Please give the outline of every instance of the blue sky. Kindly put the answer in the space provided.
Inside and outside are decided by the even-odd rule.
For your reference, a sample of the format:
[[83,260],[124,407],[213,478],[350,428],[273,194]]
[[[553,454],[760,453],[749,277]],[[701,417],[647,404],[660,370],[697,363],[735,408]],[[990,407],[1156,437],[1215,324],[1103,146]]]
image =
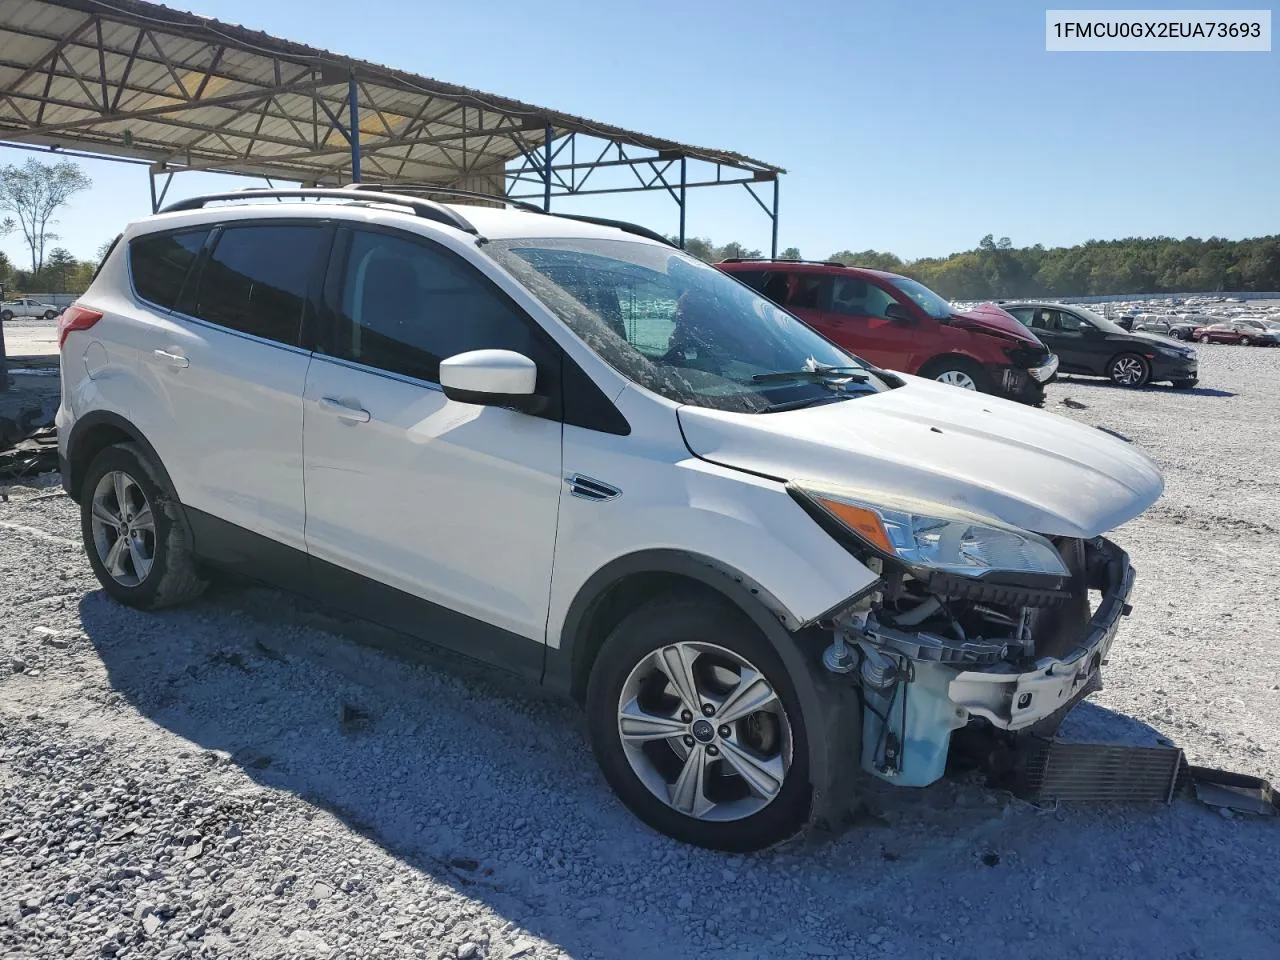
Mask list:
[[[1022,2],[764,2],[537,2],[434,3],[423,0],[198,0],[195,12],[350,55],[681,141],[738,151],[788,168],[781,185],[780,243],[817,258],[842,248],[890,250],[910,259],[970,248],[986,233],[1049,246],[1136,235],[1245,237],[1280,232],[1277,159],[1280,155],[1280,53],[1047,53],[1044,49],[1044,6]],[[128,221],[150,212],[145,168],[85,161],[96,187],[78,198],[57,228],[63,245],[86,257]],[[769,222],[741,187],[690,191],[688,233],[768,248]],[[677,208],[664,194],[576,198],[560,209],[628,217],[669,233],[677,229]],[[256,182],[184,173],[176,177],[169,198]],[[9,235],[0,245],[19,264],[24,260],[20,237]],[[23,162],[28,152],[0,149],[0,163]]]

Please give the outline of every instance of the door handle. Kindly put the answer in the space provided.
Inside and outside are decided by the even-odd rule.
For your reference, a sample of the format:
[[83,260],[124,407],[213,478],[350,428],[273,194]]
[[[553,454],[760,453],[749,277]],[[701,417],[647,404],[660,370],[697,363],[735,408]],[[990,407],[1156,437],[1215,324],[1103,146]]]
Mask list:
[[171,366],[179,368],[186,368],[190,366],[190,360],[181,354],[174,353],[161,349],[156,349],[152,351],[154,358]]
[[326,411],[334,414],[341,419],[354,422],[365,423],[369,422],[371,418],[369,411],[359,407],[354,407],[332,397],[322,397],[319,402],[319,406]]

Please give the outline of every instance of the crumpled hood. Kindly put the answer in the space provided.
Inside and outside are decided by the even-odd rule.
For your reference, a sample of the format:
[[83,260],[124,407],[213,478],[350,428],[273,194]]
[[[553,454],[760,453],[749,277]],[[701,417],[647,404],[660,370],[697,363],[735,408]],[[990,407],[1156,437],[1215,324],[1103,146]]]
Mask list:
[[716,463],[785,480],[818,482],[925,499],[995,518],[1046,536],[1096,537],[1145,511],[1163,491],[1161,470],[1139,448],[1095,428],[1008,401],[906,375],[904,387],[805,409],[763,414],[741,414],[690,406],[680,407],[678,416],[689,449],[697,456]]
[[1042,343],[1033,331],[1021,323],[1012,315],[996,304],[988,302],[980,304],[969,311],[953,314],[953,320],[963,326],[984,330],[1031,343]]

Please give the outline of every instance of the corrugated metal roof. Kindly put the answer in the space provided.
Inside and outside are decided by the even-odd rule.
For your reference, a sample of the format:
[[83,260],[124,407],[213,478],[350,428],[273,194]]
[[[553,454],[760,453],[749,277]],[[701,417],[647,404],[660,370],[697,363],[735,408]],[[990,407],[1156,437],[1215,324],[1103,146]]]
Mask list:
[[578,133],[632,148],[728,166],[752,179],[769,180],[785,170],[737,153],[687,145],[401,71],[139,0],[7,0],[0,3],[0,140],[58,146],[167,162],[177,168],[208,169],[334,184],[350,178],[350,149],[341,128],[349,125],[348,78],[356,77],[364,180],[419,181],[502,191],[504,169],[513,161],[541,162],[540,149],[550,128],[553,140]]

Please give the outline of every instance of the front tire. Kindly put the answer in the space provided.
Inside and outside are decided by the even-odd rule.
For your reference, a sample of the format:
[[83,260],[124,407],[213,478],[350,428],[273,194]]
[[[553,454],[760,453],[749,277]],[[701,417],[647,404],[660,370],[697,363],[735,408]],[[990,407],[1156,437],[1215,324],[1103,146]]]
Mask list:
[[1242,346],[1250,346],[1252,342],[1248,336],[1242,336],[1238,343]]
[[1203,335],[1199,338],[1199,342],[1203,344],[1207,344],[1211,342],[1211,338],[1207,335]]
[[959,356],[946,356],[931,360],[921,368],[921,376],[964,389],[986,393],[990,393],[990,379],[982,366],[965,357]]
[[14,315],[12,312],[13,311],[5,310],[2,312],[0,312],[0,320],[9,321],[13,319]]
[[740,852],[760,850],[798,833],[808,817],[811,794],[808,771],[808,739],[793,684],[772,645],[742,613],[727,604],[695,595],[656,599],[626,616],[606,639],[595,662],[588,685],[586,708],[594,753],[608,783],[631,812],[654,829],[683,842],[713,849]]
[[207,582],[199,575],[180,514],[181,507],[157,466],[137,444],[125,443],[105,448],[90,464],[81,487],[82,538],[91,567],[106,592],[120,603],[143,609],[158,609],[194,599],[204,591]]
[[1144,358],[1132,353],[1126,353],[1116,357],[1108,364],[1107,373],[1110,380],[1118,386],[1129,387],[1142,387],[1150,380],[1150,365]]
[[57,316],[57,312],[53,310],[46,310],[43,315],[44,319],[48,320],[52,320]]

